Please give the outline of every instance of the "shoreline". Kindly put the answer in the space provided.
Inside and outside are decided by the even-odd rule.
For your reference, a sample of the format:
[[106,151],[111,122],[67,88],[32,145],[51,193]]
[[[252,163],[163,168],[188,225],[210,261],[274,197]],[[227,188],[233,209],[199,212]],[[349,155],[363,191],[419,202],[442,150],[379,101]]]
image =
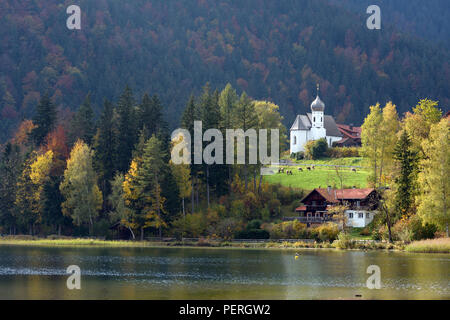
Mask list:
[[387,243],[383,242],[377,243],[360,244],[354,243],[354,246],[345,248],[337,247],[335,243],[326,243],[287,242],[243,242],[235,243],[226,241],[210,240],[203,240],[195,242],[187,241],[172,241],[168,242],[146,241],[106,240],[76,238],[70,239],[48,239],[44,238],[28,239],[17,239],[5,237],[5,238],[0,237],[0,246],[18,246],[58,248],[66,247],[83,248],[194,248],[205,249],[209,248],[214,249],[248,249],[305,250],[326,249],[336,251],[380,251],[378,250],[414,253],[450,253],[450,242],[449,238],[444,238],[445,244],[434,245],[433,242],[443,242],[439,239],[428,240],[413,242],[409,244],[397,243]]

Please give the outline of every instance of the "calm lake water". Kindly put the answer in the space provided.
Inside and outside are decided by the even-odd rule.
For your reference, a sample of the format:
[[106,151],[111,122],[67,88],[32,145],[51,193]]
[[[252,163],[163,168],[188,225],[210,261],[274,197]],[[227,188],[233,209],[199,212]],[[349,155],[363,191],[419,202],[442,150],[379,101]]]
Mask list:
[[[440,254],[420,254],[373,251],[299,250],[301,257],[296,260],[293,251],[244,249],[155,248],[50,248],[0,246],[0,299],[353,299],[358,294],[364,299],[450,299],[450,255]],[[78,265],[81,269],[81,290],[68,290],[66,284],[67,277],[66,268],[70,265]],[[381,289],[366,289],[366,281],[369,276],[366,272],[368,265],[378,265],[381,270]]]

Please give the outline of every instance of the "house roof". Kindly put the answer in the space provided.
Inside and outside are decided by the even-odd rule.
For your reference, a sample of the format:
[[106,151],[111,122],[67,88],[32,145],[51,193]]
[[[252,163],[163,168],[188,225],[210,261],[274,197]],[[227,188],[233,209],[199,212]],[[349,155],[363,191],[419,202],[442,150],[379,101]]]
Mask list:
[[338,129],[344,137],[346,137],[354,139],[360,139],[361,137],[361,127],[357,127],[341,124],[337,124]]
[[[312,126],[312,114],[310,113],[305,114],[307,115],[297,115],[297,116],[290,130],[310,130]],[[324,126],[326,130],[326,135],[329,136],[338,137],[342,137],[342,135],[337,126],[335,121],[333,117],[329,115],[324,115]]]
[[308,196],[314,192],[318,193],[330,203],[337,203],[342,200],[363,200],[367,198],[375,189],[374,188],[354,189],[330,189],[330,190],[322,188],[316,188],[308,194],[302,201],[305,200]]

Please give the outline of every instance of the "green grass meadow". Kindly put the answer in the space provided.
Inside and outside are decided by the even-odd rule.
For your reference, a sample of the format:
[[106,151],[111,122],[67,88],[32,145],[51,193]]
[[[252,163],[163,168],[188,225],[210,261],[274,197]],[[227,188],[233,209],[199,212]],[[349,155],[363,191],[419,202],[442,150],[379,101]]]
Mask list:
[[[337,159],[305,160],[294,161],[295,165],[287,166],[282,166],[287,170],[291,170],[293,174],[288,176],[286,173],[276,173],[273,175],[264,176],[264,180],[272,184],[278,183],[285,186],[307,190],[311,190],[315,188],[325,188],[329,186],[340,188],[340,180],[338,175],[342,176],[343,183],[343,187],[350,188],[354,186],[358,188],[363,188],[367,187],[367,178],[369,174],[368,169],[364,165],[364,158],[339,158]],[[351,167],[338,167],[339,173],[336,172],[335,165],[350,166],[360,166],[363,168],[355,168],[357,172],[353,172]],[[315,164],[315,170],[308,171],[306,167]],[[300,166],[304,171],[297,170]],[[317,166],[321,164],[330,166]]]

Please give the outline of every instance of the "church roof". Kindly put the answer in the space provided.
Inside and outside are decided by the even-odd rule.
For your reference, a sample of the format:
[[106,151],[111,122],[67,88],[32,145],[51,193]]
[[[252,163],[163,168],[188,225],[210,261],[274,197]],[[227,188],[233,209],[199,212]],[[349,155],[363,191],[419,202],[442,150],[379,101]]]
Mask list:
[[[307,115],[297,115],[297,116],[290,130],[310,130],[312,126],[312,114],[310,113],[305,114]],[[337,126],[335,121],[333,117],[329,115],[324,115],[324,126],[326,130],[326,135],[329,136],[338,137],[342,137],[342,135]]]
[[318,95],[317,95],[316,99],[311,103],[311,110],[314,111],[321,111],[323,112],[325,108],[325,104],[324,103],[320,98]]

